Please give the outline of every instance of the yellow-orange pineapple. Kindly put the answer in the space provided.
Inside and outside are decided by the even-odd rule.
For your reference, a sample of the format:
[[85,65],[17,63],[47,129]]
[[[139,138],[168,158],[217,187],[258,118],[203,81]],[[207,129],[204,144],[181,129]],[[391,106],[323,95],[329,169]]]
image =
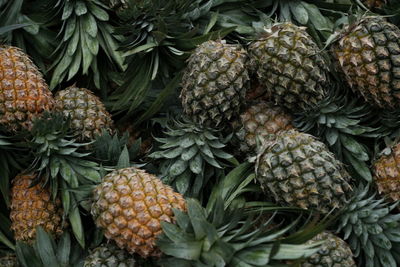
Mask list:
[[51,93],[39,70],[25,53],[18,48],[10,46],[0,46],[0,124],[4,124],[10,130],[30,129],[32,126],[32,120],[45,110],[49,110],[53,107],[54,103]]
[[116,170],[105,176],[101,184],[97,186],[94,192],[94,202],[92,206],[92,214],[98,227],[103,228],[106,238],[114,240],[121,249],[125,249],[131,253],[137,253],[143,257],[156,256],[160,256],[161,252],[155,245],[156,237],[162,232],[161,221],[165,221],[170,222],[174,221],[172,208],[176,208],[182,210],[186,210],[186,203],[182,196],[178,193],[174,192],[172,188],[162,183],[157,177],[137,168],[130,167],[122,169]]
[[379,8],[383,6],[387,3],[387,0],[363,0],[363,2],[367,7],[372,8]]
[[36,227],[40,226],[49,233],[59,235],[62,233],[62,219],[63,211],[61,207],[61,202],[58,198],[53,202],[50,191],[48,187],[42,187],[41,184],[37,184],[31,187],[32,182],[36,177],[36,175],[30,174],[20,174],[15,177],[12,182],[13,184],[11,191],[11,213],[10,215],[12,224],[10,228],[14,231],[14,236],[17,241],[22,241],[31,242],[35,237]]
[[394,201],[400,200],[400,143],[394,146],[390,149],[386,149],[377,160],[374,164],[374,178],[378,188],[379,193],[385,196]]

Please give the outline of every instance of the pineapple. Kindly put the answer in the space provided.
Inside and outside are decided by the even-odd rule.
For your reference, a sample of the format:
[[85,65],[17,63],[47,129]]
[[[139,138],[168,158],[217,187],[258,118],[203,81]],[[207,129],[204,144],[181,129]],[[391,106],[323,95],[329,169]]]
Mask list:
[[310,243],[322,241],[324,242],[318,252],[314,254],[310,257],[301,265],[302,267],[327,266],[355,267],[356,267],[353,254],[348,244],[340,238],[329,232],[322,232],[306,243]]
[[262,141],[273,138],[280,131],[292,129],[293,127],[291,123],[292,117],[282,108],[267,102],[261,102],[251,105],[240,117],[241,127],[236,134],[239,140],[241,141],[240,150],[246,153],[252,153],[256,152],[258,138],[262,144]]
[[107,111],[104,105],[97,96],[96,96],[89,90],[85,88],[79,88],[75,86],[72,86],[58,92],[55,96],[55,110],[60,111],[66,116],[70,116],[71,118],[72,126],[71,127],[81,134],[82,138],[85,139],[93,140],[96,135],[100,135],[102,130],[111,131],[113,123],[111,116]]
[[352,189],[348,182],[350,177],[342,165],[327,148],[326,145],[317,140],[313,136],[293,130],[283,131],[272,141],[266,142],[257,158],[256,168],[257,178],[263,189],[267,191],[279,203],[285,205],[296,206],[305,209],[313,208],[325,214],[329,212],[334,208],[342,208],[346,202],[347,195]]
[[129,255],[126,251],[119,249],[113,244],[104,244],[92,250],[86,258],[83,267],[135,267],[135,261],[133,257]]
[[355,24],[347,27],[336,42],[332,46],[332,52],[338,63],[338,67],[343,73],[348,83],[354,91],[362,95],[366,100],[379,107],[384,108],[393,108],[400,107],[400,29],[394,25],[386,21],[380,17],[365,17]]
[[29,174],[19,174],[12,181],[13,185],[11,191],[11,211],[10,216],[12,224],[11,227],[14,233],[15,240],[20,241],[31,242],[35,239],[36,227],[40,226],[44,228],[44,230],[52,234],[59,235],[63,232],[62,222],[63,212],[60,199],[56,198],[54,202],[52,201],[51,194],[48,187],[43,187],[39,184],[31,185],[37,175]]
[[17,260],[16,255],[12,254],[7,254],[1,257],[0,258],[0,267],[17,267],[19,266]]
[[181,195],[173,191],[169,186],[165,185],[156,177],[141,170],[132,167],[116,170],[104,177],[102,183],[95,188],[94,195],[94,202],[92,206],[92,212],[97,226],[104,229],[104,233],[106,238],[114,240],[120,249],[125,249],[131,253],[136,253],[145,258],[151,256],[160,256],[161,252],[155,245],[155,241],[158,235],[162,232],[161,227],[161,221],[174,222],[173,208],[184,210],[186,209],[185,201]]
[[302,109],[306,109],[311,105],[315,105],[327,95],[326,89],[329,82],[327,64],[319,51],[318,47],[307,33],[305,28],[296,26],[290,23],[280,23],[274,25],[270,28],[257,40],[252,43],[249,47],[250,65],[260,82],[264,87],[264,97],[270,98],[277,104],[281,105],[293,111],[298,108]]
[[241,46],[237,45],[226,44],[225,41],[207,41],[199,46],[189,58],[187,67],[183,77],[181,97],[184,112],[194,121],[205,126],[218,126],[232,119],[239,114],[241,107],[245,100],[247,87],[249,86],[249,75],[246,66],[248,59],[247,53]]
[[377,185],[379,193],[385,196],[391,200],[396,201],[400,200],[400,142],[391,148],[385,149],[381,154],[379,158],[375,161],[373,166],[374,172],[374,180]]
[[9,130],[15,131],[23,129],[29,129],[32,127],[33,119],[46,110],[50,110],[54,104],[52,94],[38,69],[30,59],[23,51],[16,47],[8,46],[0,46],[0,124],[4,124]]

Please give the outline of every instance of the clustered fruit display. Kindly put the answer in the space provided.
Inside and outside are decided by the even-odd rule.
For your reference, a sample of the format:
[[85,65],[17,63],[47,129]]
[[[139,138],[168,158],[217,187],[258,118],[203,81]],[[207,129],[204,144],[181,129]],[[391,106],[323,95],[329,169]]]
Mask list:
[[241,267],[272,266],[335,267],[340,266],[395,267],[400,265],[400,30],[400,2],[396,0],[273,0],[267,1],[245,0],[0,0],[0,267],[143,267],[236,266]]

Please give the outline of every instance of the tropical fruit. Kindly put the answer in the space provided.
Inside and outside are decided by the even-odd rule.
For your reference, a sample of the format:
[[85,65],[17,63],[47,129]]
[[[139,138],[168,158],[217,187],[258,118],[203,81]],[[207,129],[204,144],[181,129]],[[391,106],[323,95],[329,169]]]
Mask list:
[[58,92],[55,96],[55,110],[62,112],[66,116],[70,116],[71,120],[71,127],[85,139],[94,139],[96,135],[100,135],[103,130],[111,131],[113,123],[111,116],[107,111],[104,105],[97,96],[96,96],[89,90],[85,88],[79,88],[75,86],[72,86]]
[[4,124],[8,129],[14,131],[24,129],[29,129],[32,127],[33,119],[45,110],[49,110],[53,107],[54,103],[51,93],[39,70],[25,53],[18,48],[10,46],[0,46],[0,124]]
[[184,111],[192,120],[202,125],[211,126],[218,126],[238,115],[241,107],[245,100],[246,90],[249,85],[249,75],[246,66],[248,59],[246,51],[239,45],[228,44],[224,41],[207,41],[199,46],[190,57],[183,77],[182,86],[181,98]]
[[353,254],[348,244],[340,238],[329,232],[322,232],[306,243],[309,243],[323,241],[323,243],[319,251],[307,259],[301,266],[304,267],[325,266],[356,267]]
[[378,188],[379,193],[383,195],[393,201],[400,200],[400,144],[396,144],[391,148],[386,149],[382,152],[380,156],[375,162],[373,166],[374,170],[374,179],[376,184]]
[[260,103],[251,104],[247,110],[240,115],[240,123],[241,127],[236,134],[241,143],[240,148],[241,151],[247,153],[255,153],[257,148],[257,141],[261,144],[263,140],[273,139],[277,133],[284,130],[288,130],[293,128],[292,123],[291,125],[292,117],[284,109],[271,103],[265,102],[258,102]]
[[327,65],[318,47],[314,42],[304,27],[299,27],[289,23],[279,23],[266,30],[260,37],[249,46],[250,66],[255,73],[261,84],[265,89],[264,95],[272,100],[277,104],[282,105],[291,110],[298,108],[306,109],[311,105],[315,105],[327,95],[326,89],[329,82]]
[[338,63],[338,67],[343,73],[345,78],[354,91],[362,95],[366,100],[379,107],[384,108],[391,108],[398,107],[400,103],[400,30],[399,28],[380,17],[365,17],[358,22],[347,27],[341,34],[338,41],[335,42],[332,47],[332,52]]
[[11,209],[10,216],[12,224],[11,228],[14,233],[15,240],[20,241],[30,242],[35,238],[36,228],[37,226],[41,226],[45,231],[56,236],[62,234],[62,220],[63,212],[60,199],[58,197],[53,203],[51,193],[48,187],[42,187],[41,184],[36,184],[31,186],[32,182],[37,176],[33,174],[19,174],[12,181],[13,185],[11,189]]
[[0,258],[0,267],[17,267],[19,266],[17,260],[16,255],[12,254],[8,254],[1,257]]
[[107,175],[103,178],[102,183],[98,185],[94,191],[94,202],[92,206],[92,214],[98,227],[103,228],[106,238],[114,240],[120,249],[125,249],[131,253],[136,253],[145,258],[151,256],[160,256],[161,252],[156,248],[155,243],[156,238],[162,231],[160,221],[174,222],[173,208],[185,210],[186,206],[185,201],[181,195],[175,192],[168,186],[163,184],[156,176],[149,174],[142,170],[133,167],[116,170]]
[[342,165],[327,148],[326,145],[319,141],[313,136],[293,130],[288,131],[283,131],[277,135],[276,139],[265,143],[258,156],[256,166],[257,179],[261,184],[262,188],[280,204],[285,205],[296,206],[305,209],[315,209],[323,213],[328,213],[334,208],[342,208],[346,202],[347,195],[352,189],[348,182],[350,177]]
[[112,244],[104,244],[92,250],[86,258],[83,266],[86,267],[135,267],[135,262],[134,258],[125,251],[120,249]]

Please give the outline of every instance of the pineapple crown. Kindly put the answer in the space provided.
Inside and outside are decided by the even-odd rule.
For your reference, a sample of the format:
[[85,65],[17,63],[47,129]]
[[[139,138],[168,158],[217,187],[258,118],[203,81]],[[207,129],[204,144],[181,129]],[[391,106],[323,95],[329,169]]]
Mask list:
[[160,160],[161,164],[162,180],[176,188],[178,192],[187,196],[200,196],[210,178],[220,176],[223,172],[222,170],[233,157],[229,154],[223,151],[223,149],[231,136],[224,138],[214,129],[201,127],[185,119],[180,120],[172,120],[170,124],[166,126],[165,138],[154,138],[161,144],[158,150],[149,156],[154,159]]
[[386,203],[384,199],[377,198],[375,194],[370,194],[368,185],[364,187],[361,186],[356,190],[353,198],[343,211],[342,215],[339,218],[337,232],[344,232],[344,240],[347,240],[355,256],[359,258],[360,262],[360,266],[375,267],[382,267],[386,266],[395,267],[400,258],[400,237],[399,233],[400,227],[400,214],[394,211],[398,203],[390,204]]
[[[274,212],[285,208],[275,206],[270,203],[258,203],[245,202],[243,194],[247,192],[254,192],[258,190],[251,187],[254,179],[250,163],[244,163],[234,169],[215,186],[205,208],[201,207],[198,201],[193,199],[187,199],[187,213],[176,209],[174,211],[176,221],[175,224],[162,222],[163,232],[158,239],[157,244],[167,257],[161,259],[164,266],[173,266],[177,264],[192,264],[198,266],[266,266],[274,266],[281,261],[299,259],[309,256],[318,251],[319,243],[303,244],[309,239],[304,237],[309,233],[299,231],[292,235],[286,236],[299,222],[300,217],[289,225],[280,229],[273,227]],[[262,219],[263,211],[271,212],[272,216],[267,220]],[[295,212],[301,211],[295,208],[287,208]],[[254,228],[255,224],[260,226]]]

